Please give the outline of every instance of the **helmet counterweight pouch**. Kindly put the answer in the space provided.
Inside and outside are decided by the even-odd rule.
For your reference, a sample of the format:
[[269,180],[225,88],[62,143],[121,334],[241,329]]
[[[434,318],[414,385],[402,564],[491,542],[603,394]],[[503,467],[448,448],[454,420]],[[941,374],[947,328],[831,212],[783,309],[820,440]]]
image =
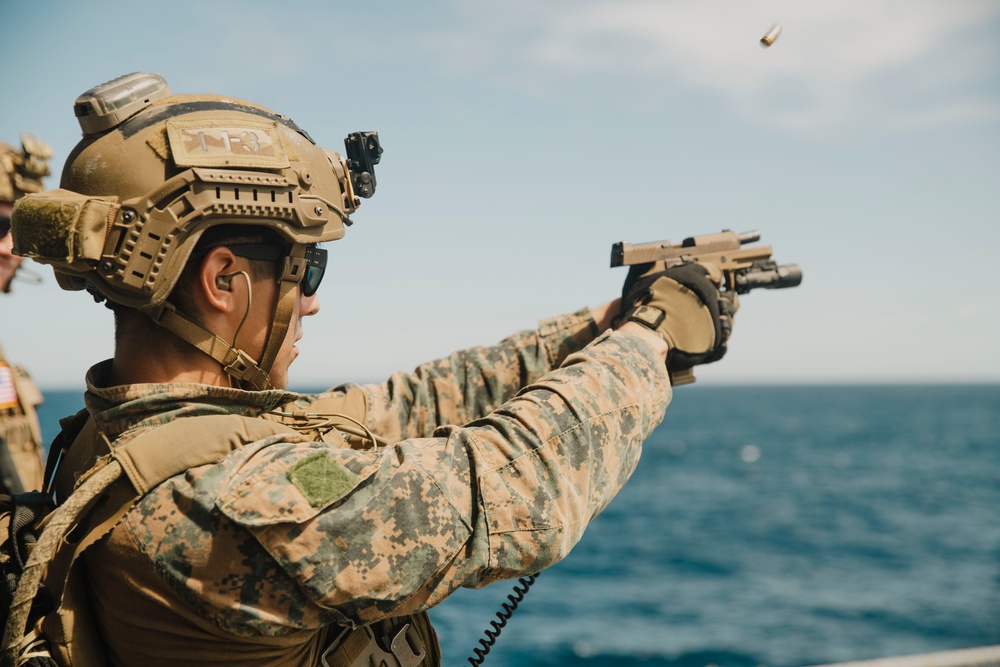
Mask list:
[[18,200],[15,205],[17,215],[12,217],[13,253],[45,263],[53,263],[80,270],[93,269],[101,258],[108,231],[121,206],[112,200],[81,195],[67,190],[57,189],[38,194],[28,195]]

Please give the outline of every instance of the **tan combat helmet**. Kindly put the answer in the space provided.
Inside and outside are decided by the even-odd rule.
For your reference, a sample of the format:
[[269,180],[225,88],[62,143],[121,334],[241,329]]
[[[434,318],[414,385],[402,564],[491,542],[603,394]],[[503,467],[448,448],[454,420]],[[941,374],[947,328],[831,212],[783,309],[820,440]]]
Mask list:
[[[30,196],[18,201],[12,220],[15,252],[53,266],[59,285],[68,290],[86,289],[119,304],[146,312],[152,319],[219,361],[240,385],[262,390],[271,386],[267,375],[289,326],[299,283],[305,278],[318,251],[313,244],[342,238],[361,199],[374,193],[374,169],[381,152],[376,132],[354,133],[345,140],[347,157],[321,148],[288,118],[244,100],[208,95],[173,95],[159,74],[132,73],[93,88],[77,98],[74,108],[84,136],[66,160],[59,189]],[[263,358],[256,361],[201,327],[166,301],[203,232],[220,224],[255,225],[275,232],[289,244],[275,316]]]
[[41,192],[44,188],[43,178],[50,175],[49,160],[52,155],[51,147],[29,133],[22,133],[21,138],[22,146],[21,151],[8,144],[0,142],[0,202],[13,202],[25,194]]
[[[26,194],[41,192],[44,188],[43,179],[50,174],[49,161],[52,154],[51,147],[29,133],[21,133],[21,150],[0,141],[0,203],[8,206]],[[24,275],[25,268],[16,260],[11,271],[4,277],[0,277],[0,292],[6,293],[11,292],[15,275]],[[0,240],[6,235],[10,227],[6,209],[0,217]]]

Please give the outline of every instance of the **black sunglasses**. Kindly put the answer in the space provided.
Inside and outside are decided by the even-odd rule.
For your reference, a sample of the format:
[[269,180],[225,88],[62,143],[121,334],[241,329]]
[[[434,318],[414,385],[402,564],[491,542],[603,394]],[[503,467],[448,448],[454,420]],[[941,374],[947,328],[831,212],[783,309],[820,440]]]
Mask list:
[[[321,284],[327,264],[328,253],[326,249],[317,247],[314,243],[306,246],[304,260],[307,265],[300,284],[304,296],[309,297],[315,294]],[[248,259],[269,260],[275,261],[283,259],[288,256],[288,246],[269,244],[237,244],[227,246],[234,254]]]
[[0,238],[4,237],[9,233],[11,226],[11,219],[6,216],[0,216]]

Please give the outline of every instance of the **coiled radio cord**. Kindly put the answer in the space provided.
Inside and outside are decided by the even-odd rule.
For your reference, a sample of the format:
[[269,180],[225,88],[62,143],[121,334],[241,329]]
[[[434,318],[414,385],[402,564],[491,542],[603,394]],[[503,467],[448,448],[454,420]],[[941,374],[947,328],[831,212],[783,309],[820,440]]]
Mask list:
[[479,646],[473,649],[474,655],[466,658],[472,667],[478,667],[483,664],[492,647],[516,609],[538,577],[538,573],[535,574],[519,578],[515,584],[511,593],[507,595],[507,602],[502,603],[500,611],[496,612],[497,620],[491,620],[488,627],[484,632],[484,637],[478,640]]

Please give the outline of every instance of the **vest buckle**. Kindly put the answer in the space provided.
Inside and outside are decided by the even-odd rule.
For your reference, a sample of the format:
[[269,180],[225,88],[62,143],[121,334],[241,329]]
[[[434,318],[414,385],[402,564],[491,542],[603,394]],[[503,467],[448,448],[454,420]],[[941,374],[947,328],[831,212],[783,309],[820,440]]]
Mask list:
[[391,639],[387,636],[378,638],[370,626],[364,626],[353,631],[345,629],[337,639],[321,654],[320,667],[418,667],[427,653],[418,635],[411,631],[413,626],[406,622]]

